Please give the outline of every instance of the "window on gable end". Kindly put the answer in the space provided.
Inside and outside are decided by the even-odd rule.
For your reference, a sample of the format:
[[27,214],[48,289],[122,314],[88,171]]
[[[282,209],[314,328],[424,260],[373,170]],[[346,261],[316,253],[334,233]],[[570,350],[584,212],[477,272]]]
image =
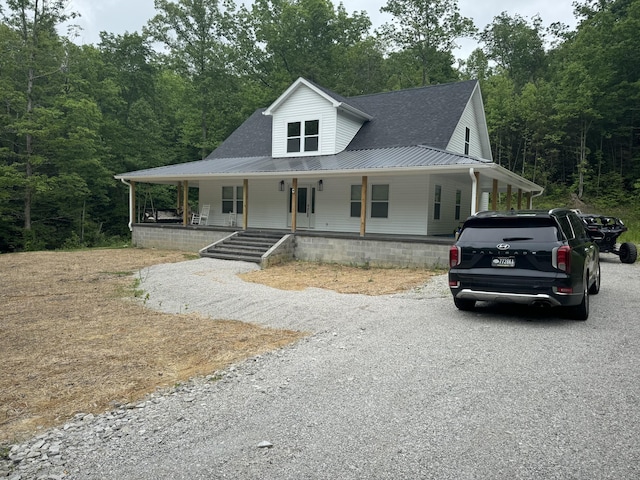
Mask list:
[[470,149],[470,130],[467,126],[465,129],[465,138],[464,153],[465,155],[469,155]]

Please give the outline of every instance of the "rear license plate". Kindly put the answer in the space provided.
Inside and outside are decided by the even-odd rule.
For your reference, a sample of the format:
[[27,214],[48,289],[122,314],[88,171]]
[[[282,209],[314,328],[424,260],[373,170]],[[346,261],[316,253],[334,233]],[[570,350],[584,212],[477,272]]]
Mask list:
[[494,257],[492,260],[492,266],[495,267],[515,267],[515,257]]

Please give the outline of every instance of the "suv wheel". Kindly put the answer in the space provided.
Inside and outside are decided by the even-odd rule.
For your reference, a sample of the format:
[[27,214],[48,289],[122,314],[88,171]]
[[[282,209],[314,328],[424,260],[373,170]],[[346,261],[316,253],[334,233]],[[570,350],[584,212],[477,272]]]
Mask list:
[[601,276],[600,265],[598,261],[598,265],[596,275],[594,282],[590,287],[588,291],[588,293],[593,295],[598,294],[600,289]]
[[454,297],[454,303],[456,307],[460,310],[465,311],[473,310],[475,306],[475,300],[463,299],[461,299]]
[[582,301],[579,305],[570,308],[570,314],[571,318],[581,321],[586,321],[589,315],[589,297],[588,280],[589,279],[585,278],[584,283],[584,289]]

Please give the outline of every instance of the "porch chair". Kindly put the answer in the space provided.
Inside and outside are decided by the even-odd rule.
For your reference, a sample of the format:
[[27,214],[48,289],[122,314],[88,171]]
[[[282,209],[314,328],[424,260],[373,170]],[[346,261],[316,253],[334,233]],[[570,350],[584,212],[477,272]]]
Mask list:
[[210,205],[205,203],[202,207],[199,213],[193,213],[192,215],[191,224],[197,225],[204,224],[206,225],[207,221],[210,211]]

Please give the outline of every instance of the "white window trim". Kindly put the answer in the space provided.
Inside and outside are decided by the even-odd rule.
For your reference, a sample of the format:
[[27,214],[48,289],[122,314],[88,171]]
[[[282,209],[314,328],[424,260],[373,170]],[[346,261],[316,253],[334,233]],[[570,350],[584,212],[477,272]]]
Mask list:
[[[385,221],[391,218],[391,213],[390,209],[391,203],[391,182],[383,182],[369,185],[368,200],[368,209],[367,214],[368,220],[374,221]],[[373,200],[373,186],[387,186],[387,191],[388,195],[386,200]],[[372,214],[373,210],[373,203],[387,203],[387,215],[383,217],[375,216],[375,218]]]
[[[237,215],[242,215],[243,213],[242,211],[238,212],[237,210],[238,202],[240,201],[244,201],[243,194],[238,197],[238,189],[242,189],[244,185],[223,185],[221,189],[227,188],[233,188],[233,198],[224,198],[222,195],[222,189],[221,192],[221,211],[223,215],[227,215],[230,213]],[[224,212],[224,202],[229,202],[230,200],[232,203],[232,210],[229,212]]]
[[[284,120],[284,148],[283,157],[317,156],[321,154],[322,146],[322,119],[317,116],[309,116],[305,117],[292,117]],[[318,150],[314,151],[304,151],[304,146],[305,134],[304,130],[306,121],[318,121]],[[301,150],[297,152],[287,152],[288,136],[288,124],[300,122],[301,126],[300,148]]]

